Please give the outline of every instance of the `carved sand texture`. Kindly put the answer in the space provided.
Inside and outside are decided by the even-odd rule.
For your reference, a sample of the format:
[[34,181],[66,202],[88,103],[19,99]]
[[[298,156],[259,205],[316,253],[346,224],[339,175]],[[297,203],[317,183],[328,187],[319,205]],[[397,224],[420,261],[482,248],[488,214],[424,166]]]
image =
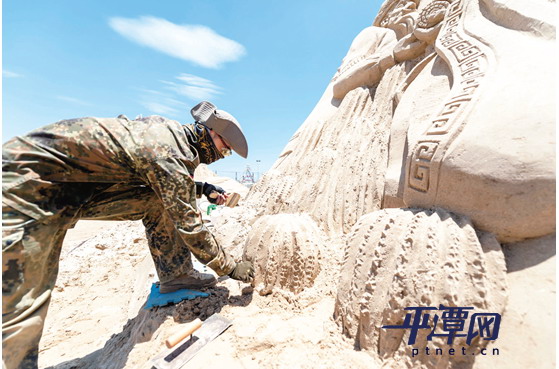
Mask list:
[[390,131],[388,124],[393,102],[389,99],[382,97],[377,100],[377,96],[390,96],[403,75],[402,67],[397,67],[390,70],[376,89],[359,88],[352,91],[345,97],[335,114],[325,120],[309,120],[294,136],[272,168],[251,190],[247,198],[247,203],[262,214],[274,214],[282,212],[297,213],[308,213],[325,230],[330,234],[341,232],[347,232],[360,216],[380,208],[387,157],[387,144]]
[[[469,355],[464,363],[464,357],[434,356],[423,355],[412,360],[407,342],[410,330],[398,329],[382,329],[382,325],[399,325],[403,323],[407,307],[418,306],[426,307],[453,306],[474,307],[477,312],[503,313],[507,297],[506,272],[505,260],[499,244],[493,235],[483,233],[477,234],[467,217],[455,215],[444,210],[396,209],[387,209],[368,214],[361,218],[348,236],[335,309],[335,317],[346,335],[355,338],[357,345],[383,360],[394,360],[393,367],[406,367],[451,368],[471,363],[474,357]],[[428,344],[433,347],[447,347],[446,338],[436,337]],[[430,330],[424,329],[417,335],[417,341],[423,345]],[[466,346],[464,337],[454,339],[457,346]],[[475,340],[471,347],[486,345]]]
[[257,291],[262,295],[270,294],[275,289],[279,288],[296,294],[313,285],[315,279],[320,271],[320,248],[324,239],[320,231],[312,219],[306,215],[283,214],[268,216],[263,216],[256,221],[249,235],[245,248],[244,259],[254,262],[256,276],[254,282]]
[[[556,63],[554,55],[549,52],[554,42],[554,32],[550,32],[549,13],[554,11],[552,3],[541,1],[530,11],[520,1],[469,1],[460,0],[450,2],[435,44],[437,55],[447,64],[452,76],[452,86],[447,96],[441,99],[440,106],[432,111],[431,117],[409,127],[407,138],[408,151],[405,161],[406,174],[400,178],[405,206],[420,207],[436,206],[469,216],[477,228],[494,233],[500,242],[511,242],[543,236],[555,232],[555,105],[553,88],[545,82],[551,77]],[[427,67],[412,85],[403,95],[412,94],[424,87],[426,94],[445,91],[445,86],[432,85],[432,72]],[[397,107],[395,115],[415,115],[416,111],[409,102],[416,100],[413,94],[407,101]],[[523,8],[525,17],[518,13]]]

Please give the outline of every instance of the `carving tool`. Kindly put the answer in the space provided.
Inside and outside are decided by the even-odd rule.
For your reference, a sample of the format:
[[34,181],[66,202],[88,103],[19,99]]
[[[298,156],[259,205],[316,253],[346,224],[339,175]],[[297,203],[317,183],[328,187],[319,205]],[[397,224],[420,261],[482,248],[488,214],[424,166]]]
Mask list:
[[197,317],[195,320],[185,325],[182,329],[171,336],[165,341],[167,347],[170,348],[174,347],[176,344],[188,336],[190,336],[198,329],[202,326],[202,321]]
[[[224,204],[225,206],[230,207],[235,207],[238,203],[241,197],[238,193],[230,193],[227,198]],[[215,199],[220,195],[220,193],[216,191],[212,191],[209,196],[210,198]]]
[[217,314],[214,314],[204,321],[197,319],[187,324],[166,340],[167,349],[156,357],[151,362],[152,368],[161,369],[177,369],[181,368],[191,359],[195,356],[197,352],[232,325],[231,321]]
[[241,197],[238,193],[230,193],[225,203],[225,206],[230,207],[235,207],[238,203]]

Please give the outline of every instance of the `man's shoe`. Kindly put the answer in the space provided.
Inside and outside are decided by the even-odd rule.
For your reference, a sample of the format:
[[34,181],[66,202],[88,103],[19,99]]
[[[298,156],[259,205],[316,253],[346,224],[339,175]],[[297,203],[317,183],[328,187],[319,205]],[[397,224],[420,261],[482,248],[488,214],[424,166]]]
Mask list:
[[161,283],[159,289],[160,293],[168,293],[176,291],[182,289],[189,289],[198,290],[200,289],[214,286],[217,282],[217,280],[213,275],[205,273],[201,273],[196,270],[192,270],[191,272],[185,274],[169,282]]

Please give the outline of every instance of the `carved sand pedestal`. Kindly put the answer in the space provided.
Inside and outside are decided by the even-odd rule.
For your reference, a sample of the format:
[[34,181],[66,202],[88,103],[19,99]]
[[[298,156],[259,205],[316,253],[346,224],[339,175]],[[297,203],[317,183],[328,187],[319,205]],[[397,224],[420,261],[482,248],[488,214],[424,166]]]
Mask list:
[[254,282],[256,290],[262,295],[270,294],[275,289],[280,289],[296,294],[313,285],[315,279],[320,271],[320,250],[323,238],[321,232],[311,218],[307,215],[285,214],[279,214],[268,216],[263,216],[256,221],[246,243],[243,259],[252,261],[255,267],[256,276]]
[[[416,345],[406,345],[411,333],[409,329],[381,329],[385,325],[402,325],[408,307],[437,307],[441,304],[447,307],[473,307],[476,313],[485,312],[503,314],[507,298],[506,269],[504,256],[500,246],[493,235],[485,233],[477,233],[467,217],[455,215],[444,210],[391,209],[379,211],[363,216],[349,234],[335,308],[335,316],[345,334],[355,339],[356,345],[396,368],[447,368],[468,367],[473,363],[474,357],[471,352],[479,353],[480,348],[486,346],[487,342],[476,339],[468,345],[465,337],[455,338],[453,347],[466,347],[469,352],[467,356],[448,356],[447,337],[436,337],[427,342],[430,329],[423,329],[418,332]],[[412,346],[422,348],[426,345],[433,349],[443,348],[443,355],[411,355]]]

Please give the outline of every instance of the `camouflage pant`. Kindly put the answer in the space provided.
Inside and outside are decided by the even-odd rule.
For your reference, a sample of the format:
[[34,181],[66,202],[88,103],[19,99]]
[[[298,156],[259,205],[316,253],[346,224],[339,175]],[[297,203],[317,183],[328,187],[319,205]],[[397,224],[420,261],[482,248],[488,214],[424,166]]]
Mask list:
[[59,213],[40,222],[11,208],[3,206],[2,273],[2,330],[3,362],[6,368],[37,368],[38,347],[50,298],[56,279],[62,243],[67,230],[73,226],[78,219],[115,220],[143,220],[150,250],[160,281],[166,282],[193,269],[189,247],[181,239],[156,196],[149,188],[139,187],[118,188],[114,186],[96,195],[82,207],[67,208]]

